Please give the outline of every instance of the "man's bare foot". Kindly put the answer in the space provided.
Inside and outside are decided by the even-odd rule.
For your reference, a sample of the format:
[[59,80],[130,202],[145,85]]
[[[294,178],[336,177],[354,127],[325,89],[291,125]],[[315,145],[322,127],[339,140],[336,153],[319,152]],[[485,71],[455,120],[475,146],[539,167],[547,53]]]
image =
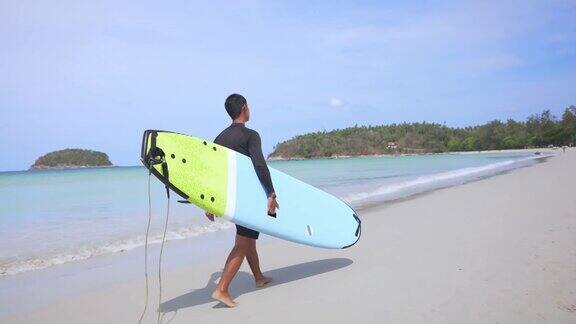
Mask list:
[[264,287],[266,285],[272,281],[272,278],[263,276],[262,277],[255,280],[256,286],[258,288]]
[[221,302],[227,306],[231,308],[235,307],[239,304],[233,300],[232,299],[228,292],[225,293],[218,290],[216,290],[212,293],[211,297]]

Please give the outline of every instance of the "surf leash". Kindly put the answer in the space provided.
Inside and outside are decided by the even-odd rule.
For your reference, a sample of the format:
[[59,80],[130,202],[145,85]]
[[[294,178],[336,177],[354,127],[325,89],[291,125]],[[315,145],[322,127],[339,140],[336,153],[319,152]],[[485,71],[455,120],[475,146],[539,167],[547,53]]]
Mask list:
[[162,323],[162,314],[161,310],[162,296],[162,261],[163,251],[165,243],[167,229],[169,217],[170,209],[170,198],[168,193],[167,208],[165,220],[164,229],[161,246],[159,256],[158,267],[159,289],[158,307],[158,311],[157,323],[160,324]]
[[148,303],[149,299],[149,292],[148,269],[148,242],[151,219],[151,172],[150,170],[148,177],[148,184],[147,188],[148,196],[148,215],[146,231],[145,237],[144,258],[144,263],[145,285],[145,303],[144,308],[138,321],[138,324],[141,324],[147,310]]
[[158,267],[159,289],[157,323],[162,324],[162,314],[161,310],[162,296],[162,259],[165,242],[168,223],[170,210],[170,191],[168,183],[169,175],[168,166],[164,159],[164,154],[162,151],[162,172],[167,182],[166,182],[165,186],[167,198],[167,207],[164,228],[161,245],[159,256]]
[[[163,251],[165,244],[170,211],[170,190],[169,185],[165,182],[165,186],[167,198],[167,205],[166,214],[162,238],[159,256],[158,265],[159,292],[158,296],[157,323],[161,324],[163,319],[163,315],[161,311],[162,297],[162,261]],[[151,202],[151,179],[152,169],[149,167],[148,184],[148,219],[145,238],[145,260],[144,264],[145,280],[145,306],[139,319],[138,323],[141,324],[147,309],[149,298],[148,262],[148,243],[151,220],[152,209]],[[145,164],[150,166],[156,164],[161,164],[163,176],[168,180],[169,175],[168,166],[164,158],[164,153],[161,149],[154,147],[146,157]]]

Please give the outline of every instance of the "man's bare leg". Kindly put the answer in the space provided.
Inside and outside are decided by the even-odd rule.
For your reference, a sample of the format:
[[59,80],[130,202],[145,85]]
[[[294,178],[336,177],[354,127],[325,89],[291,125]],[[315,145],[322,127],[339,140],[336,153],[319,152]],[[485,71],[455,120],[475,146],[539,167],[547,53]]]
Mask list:
[[234,307],[238,304],[233,300],[228,291],[231,282],[238,271],[247,253],[249,246],[249,238],[242,237],[237,235],[236,238],[235,245],[232,249],[228,257],[220,280],[215,290],[212,294],[212,297],[223,303],[229,307]]
[[247,259],[252,272],[254,276],[255,280],[256,287],[262,287],[271,282],[271,278],[264,276],[261,271],[259,263],[259,259],[256,248],[256,240],[250,239],[246,256]]

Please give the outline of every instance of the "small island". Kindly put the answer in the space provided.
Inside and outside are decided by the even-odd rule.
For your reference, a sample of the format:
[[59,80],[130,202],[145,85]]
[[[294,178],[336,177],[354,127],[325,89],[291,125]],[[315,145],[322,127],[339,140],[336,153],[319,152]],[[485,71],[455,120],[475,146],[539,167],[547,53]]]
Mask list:
[[104,167],[113,166],[107,154],[97,151],[82,149],[65,149],[62,150],[51,152],[40,157],[35,162],[30,168],[30,170],[49,169],[83,168],[92,167]]

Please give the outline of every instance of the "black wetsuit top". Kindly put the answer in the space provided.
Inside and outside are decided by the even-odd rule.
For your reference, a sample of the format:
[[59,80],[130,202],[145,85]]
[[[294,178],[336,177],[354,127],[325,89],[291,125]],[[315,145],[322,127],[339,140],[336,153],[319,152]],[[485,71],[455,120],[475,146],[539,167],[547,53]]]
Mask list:
[[[233,123],[221,132],[214,141],[215,143],[226,147],[244,155],[250,157],[256,173],[268,197],[274,192],[271,176],[262,152],[261,145],[261,140],[259,134],[254,130],[247,128],[243,123]],[[258,237],[259,232],[237,225],[237,234],[243,236],[255,239],[259,238]]]

